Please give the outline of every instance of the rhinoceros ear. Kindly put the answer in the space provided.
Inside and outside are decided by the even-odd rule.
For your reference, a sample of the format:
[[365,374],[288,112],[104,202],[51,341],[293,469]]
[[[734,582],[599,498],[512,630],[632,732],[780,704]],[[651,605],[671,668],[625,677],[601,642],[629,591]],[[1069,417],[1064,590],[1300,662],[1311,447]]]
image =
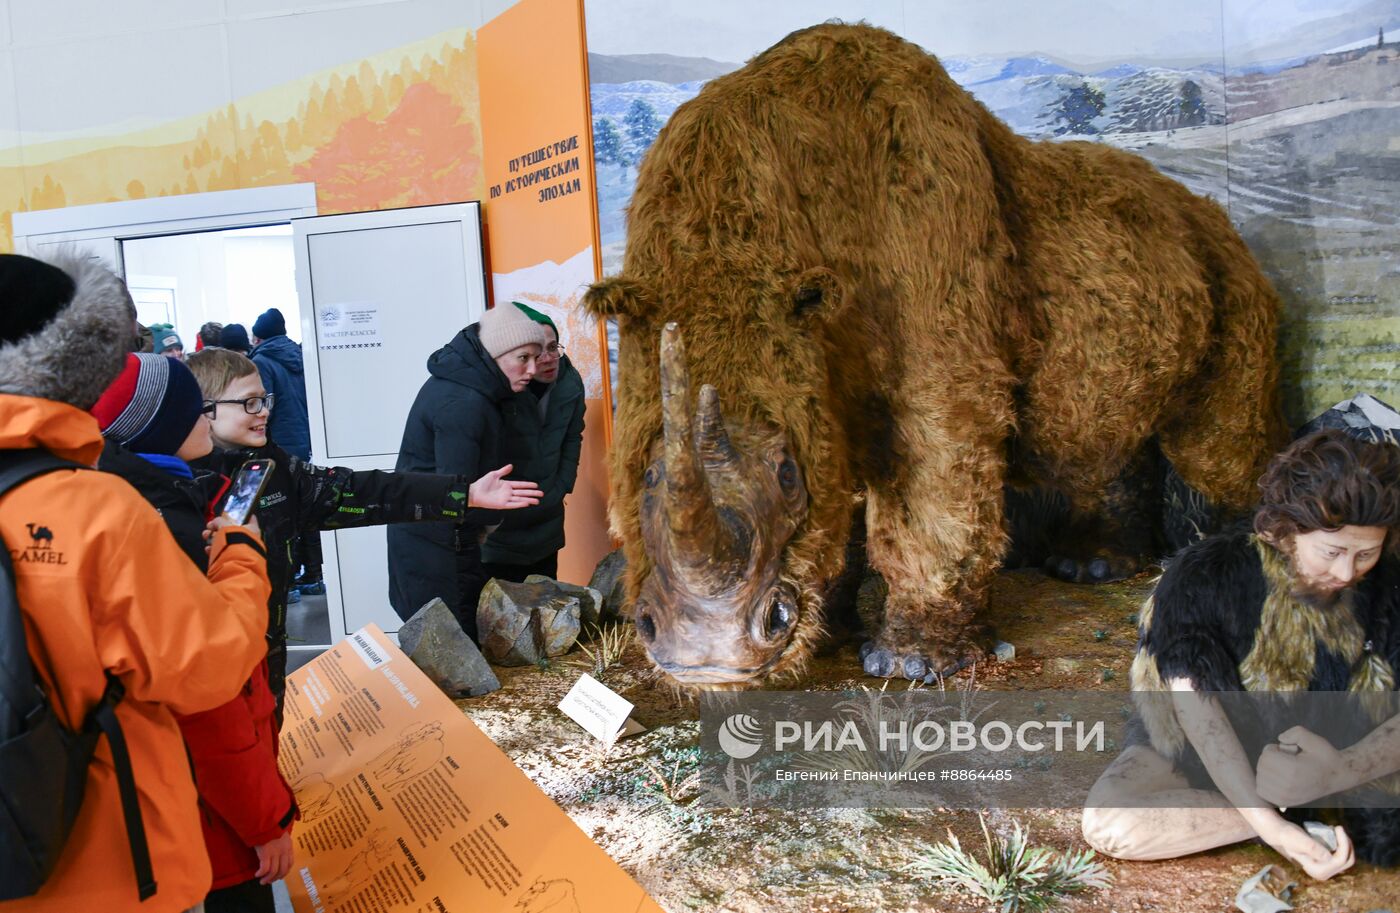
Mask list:
[[791,303],[794,317],[801,321],[819,320],[824,321],[832,319],[840,310],[844,302],[843,290],[839,279],[833,271],[824,267],[816,267],[804,271],[797,276],[792,285]]
[[584,295],[583,305],[590,314],[597,318],[636,317],[648,309],[652,303],[650,294],[640,283],[624,276],[613,276],[593,284]]

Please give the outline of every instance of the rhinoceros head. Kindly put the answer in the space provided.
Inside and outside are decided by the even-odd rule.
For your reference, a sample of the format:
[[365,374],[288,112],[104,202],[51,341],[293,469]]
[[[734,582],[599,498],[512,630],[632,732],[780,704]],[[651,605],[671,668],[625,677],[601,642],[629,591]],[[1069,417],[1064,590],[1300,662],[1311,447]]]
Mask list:
[[660,365],[663,434],[653,447],[641,490],[640,527],[652,571],[642,583],[633,611],[640,638],[657,667],[682,685],[732,685],[762,678],[777,665],[794,636],[801,610],[799,584],[781,577],[783,550],[807,516],[807,489],[784,433],[774,428],[747,428],[732,436],[725,423],[716,387],[706,383],[693,398],[680,329],[672,322],[661,332]]

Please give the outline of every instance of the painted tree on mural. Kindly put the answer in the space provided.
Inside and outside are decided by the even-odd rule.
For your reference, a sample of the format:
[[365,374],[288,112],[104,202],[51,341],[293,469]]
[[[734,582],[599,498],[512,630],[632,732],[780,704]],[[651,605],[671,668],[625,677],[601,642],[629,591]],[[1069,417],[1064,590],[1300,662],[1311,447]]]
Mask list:
[[622,136],[612,119],[608,117],[601,117],[594,123],[594,140],[595,158],[599,163],[623,165],[628,164]]
[[638,163],[655,140],[662,126],[662,122],[655,109],[645,100],[638,98],[633,101],[624,118],[624,123],[630,143],[629,156],[631,160]]
[[294,172],[299,180],[315,181],[321,212],[339,212],[434,203],[472,198],[481,166],[479,157],[470,152],[477,148],[476,127],[471,123],[460,123],[463,112],[449,97],[428,84],[417,84],[408,89],[398,107],[381,123],[363,115],[343,124],[332,139]]
[[1106,101],[1103,91],[1089,84],[1081,84],[1071,88],[1061,101],[1054,113],[1053,122],[1057,124],[1054,130],[1055,135],[1073,134],[1082,135],[1095,134],[1099,132],[1092,122],[1103,113]]
[[20,207],[32,210],[40,210],[64,207],[68,205],[67,196],[61,182],[55,182],[51,174],[46,174],[40,186],[33,189],[30,195],[29,205]]
[[1207,123],[1209,119],[1209,112],[1204,101],[1200,85],[1194,81],[1188,79],[1183,82],[1180,91],[1180,126],[1197,126]]

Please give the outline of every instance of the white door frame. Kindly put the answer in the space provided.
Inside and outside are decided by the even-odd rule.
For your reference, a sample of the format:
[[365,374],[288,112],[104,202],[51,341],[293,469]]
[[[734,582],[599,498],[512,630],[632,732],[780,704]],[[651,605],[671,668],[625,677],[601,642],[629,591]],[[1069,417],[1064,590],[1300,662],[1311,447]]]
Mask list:
[[[463,260],[467,281],[466,319],[463,326],[475,321],[486,308],[490,286],[485,264],[480,201],[473,201],[320,216],[292,221],[295,248],[297,291],[300,302],[307,401],[313,456],[355,470],[392,469],[397,456],[397,448],[393,452],[330,456],[325,423],[326,414],[317,321],[317,303],[312,272],[311,239],[317,235],[444,223],[461,223],[471,227],[463,232]],[[330,619],[330,638],[333,645],[361,626],[350,621],[342,580],[340,535],[359,535],[360,529],[322,532],[323,571]],[[390,610],[379,625],[392,640],[397,643],[398,621]],[[323,650],[325,645],[288,644],[289,653]],[[387,601],[385,593],[376,593],[370,599]],[[401,319],[401,315],[385,315],[384,319]],[[413,366],[414,371],[424,370],[420,363]]]
[[15,252],[34,255],[43,246],[70,241],[98,255],[121,275],[126,275],[119,242],[130,239],[281,223],[317,214],[314,182],[266,187],[190,194],[16,213],[12,217]]

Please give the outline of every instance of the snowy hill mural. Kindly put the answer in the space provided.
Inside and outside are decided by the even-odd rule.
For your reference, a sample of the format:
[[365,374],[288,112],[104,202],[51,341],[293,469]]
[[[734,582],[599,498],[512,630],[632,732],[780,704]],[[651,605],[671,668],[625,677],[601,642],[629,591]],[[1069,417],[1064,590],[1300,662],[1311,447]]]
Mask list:
[[[1177,70],[1121,66],[1099,74],[1080,74],[1045,57],[981,58],[947,58],[943,62],[950,75],[1016,131],[1033,138],[1090,138],[1108,134],[1139,133],[1225,123],[1223,77],[1207,70]],[[604,246],[622,241],[624,226],[621,215],[628,199],[637,162],[675,109],[698,94],[706,80],[693,80],[674,84],[649,79],[634,79],[625,83],[591,83],[595,150],[600,169],[600,185],[607,185],[609,201],[600,200]],[[651,54],[655,68],[672,67],[685,62]],[[591,54],[595,71],[606,58]],[[645,66],[633,66],[632,72],[645,72]],[[739,67],[728,63],[726,72]]]
[[[1192,4],[1156,14],[1158,32],[1175,16],[1187,24],[1179,34],[1154,36],[1144,7],[1116,5],[1122,46],[1092,44],[1094,29],[1059,29],[1045,6],[1002,0],[959,12],[968,22],[929,21],[877,22],[882,5],[871,3],[822,3],[825,14],[852,20],[864,17],[917,41],[937,55],[951,76],[1015,131],[1033,139],[1103,141],[1141,154],[1165,173],[1225,205],[1286,303],[1283,342],[1286,408],[1294,424],[1356,392],[1370,392],[1393,403],[1400,401],[1400,177],[1400,45],[1385,38],[1388,31],[1400,39],[1400,3],[1395,0],[1299,0],[1263,8],[1246,0]],[[620,269],[625,238],[625,213],[640,161],[666,119],[713,78],[741,65],[704,52],[716,45],[733,47],[734,23],[683,5],[654,15],[648,37],[609,32],[608,7],[626,8],[628,0],[590,0],[589,39],[600,230],[605,274]],[[1055,34],[1072,37],[1025,54],[952,53],[961,44],[985,43],[984,30],[1016,32],[1005,23],[1019,19],[1024,41]],[[778,3],[771,22],[755,23],[752,54],[801,24],[801,4]],[[1152,46],[1154,53],[1125,54],[1133,43]],[[609,55],[601,51],[621,45],[639,53]],[[697,56],[658,52],[692,46]],[[939,40],[923,39],[924,30],[936,31]],[[702,25],[715,25],[713,43]]]

